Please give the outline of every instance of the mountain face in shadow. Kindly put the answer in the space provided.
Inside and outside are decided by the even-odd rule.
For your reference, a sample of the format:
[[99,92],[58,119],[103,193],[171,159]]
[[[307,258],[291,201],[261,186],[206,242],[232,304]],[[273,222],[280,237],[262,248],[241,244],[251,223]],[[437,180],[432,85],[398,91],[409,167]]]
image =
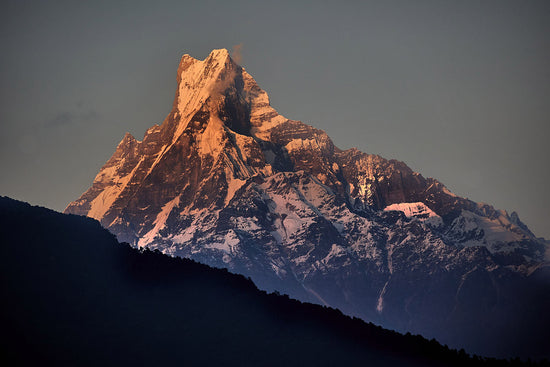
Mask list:
[[345,313],[398,331],[417,333],[475,353],[497,356],[548,356],[548,308],[548,242],[535,237],[518,216],[455,195],[436,179],[425,178],[402,163],[352,149],[339,150],[324,131],[284,117],[270,106],[267,93],[259,87],[255,80],[223,50],[215,50],[203,61],[184,54],[177,70],[178,86],[172,109],[164,122],[147,130],[141,142],[127,133],[87,191],[67,207],[66,212],[96,218],[119,239],[136,247],[156,249],[166,254],[191,259],[248,276],[262,289],[284,293],[297,299],[338,308]]
[[404,336],[343,315],[338,311],[317,305],[304,304],[286,297],[259,291],[249,279],[185,259],[173,258],[151,250],[139,251],[119,242],[94,219],[58,213],[3,197],[0,201],[0,241],[2,308],[2,338],[0,358],[15,365],[100,366],[156,365],[233,366],[327,366],[346,365],[377,366],[520,365],[519,363],[473,358],[417,336]]

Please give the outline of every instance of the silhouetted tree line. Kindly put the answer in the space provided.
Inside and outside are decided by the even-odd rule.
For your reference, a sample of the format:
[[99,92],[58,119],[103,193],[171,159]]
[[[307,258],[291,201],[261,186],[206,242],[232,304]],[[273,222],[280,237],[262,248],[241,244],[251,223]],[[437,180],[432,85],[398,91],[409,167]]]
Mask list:
[[276,293],[271,294],[258,290],[250,279],[186,259],[172,258],[155,251],[133,249],[127,244],[121,244],[96,221],[88,218],[62,214],[5,198],[0,198],[0,241],[2,309],[2,334],[0,362],[16,361],[16,365],[96,366],[155,365],[286,366],[322,365],[404,366],[549,366],[548,361],[499,360],[470,355],[463,350],[454,350],[417,335],[402,335],[345,315],[331,308],[300,302]]

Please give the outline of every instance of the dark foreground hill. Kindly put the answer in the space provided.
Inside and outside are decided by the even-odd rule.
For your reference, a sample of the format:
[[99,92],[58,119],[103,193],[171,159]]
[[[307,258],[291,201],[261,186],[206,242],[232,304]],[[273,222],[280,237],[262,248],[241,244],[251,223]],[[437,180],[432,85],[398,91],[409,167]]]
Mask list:
[[521,363],[473,358],[417,336],[401,335],[344,315],[338,311],[321,306],[301,303],[283,296],[270,294],[258,290],[249,279],[185,259],[173,258],[151,251],[139,251],[117,241],[93,219],[72,215],[66,215],[6,198],[0,198],[0,272],[2,299],[0,364],[9,365],[101,366],[184,365],[247,366],[321,366],[352,365],[371,366],[516,365]]

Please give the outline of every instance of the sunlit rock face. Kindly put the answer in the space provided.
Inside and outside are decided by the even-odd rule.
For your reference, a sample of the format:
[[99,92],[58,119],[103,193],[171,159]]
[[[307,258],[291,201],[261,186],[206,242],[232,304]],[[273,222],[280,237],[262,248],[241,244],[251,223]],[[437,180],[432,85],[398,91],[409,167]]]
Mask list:
[[535,237],[517,216],[454,195],[442,183],[414,172],[403,163],[358,151],[338,149],[324,131],[282,116],[270,106],[268,96],[245,70],[234,62],[227,50],[214,50],[203,62],[184,54],[178,69],[178,86],[172,110],[163,123],[149,128],[141,141],[126,133],[113,155],[96,176],[91,188],[67,207],[66,212],[94,217],[121,240],[140,247],[146,246],[176,256],[187,257],[249,276],[262,288],[287,293],[302,300],[326,304],[387,327],[438,338],[442,342],[480,353],[495,355],[522,354],[527,348],[518,340],[525,335],[504,334],[510,324],[528,330],[530,318],[521,316],[530,306],[536,316],[543,303],[538,297],[541,279],[548,279],[544,258],[548,243]]

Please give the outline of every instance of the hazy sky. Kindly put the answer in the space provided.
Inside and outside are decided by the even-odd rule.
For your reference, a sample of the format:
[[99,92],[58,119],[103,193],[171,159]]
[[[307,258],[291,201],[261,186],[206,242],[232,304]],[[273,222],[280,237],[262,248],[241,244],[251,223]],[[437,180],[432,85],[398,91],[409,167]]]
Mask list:
[[186,1],[17,1],[3,1],[0,16],[0,194],[60,210],[89,187],[96,173],[113,152],[127,130],[139,139],[152,124],[162,122],[170,110],[176,85],[176,68],[183,53],[202,59],[214,48],[229,48],[242,43],[242,64],[269,94],[273,106],[287,118],[298,119],[326,131],[340,148],[354,148],[403,161],[426,177],[436,177],[457,194],[518,213],[536,235],[550,238],[549,142],[550,132],[550,1],[336,1],[332,2]]

